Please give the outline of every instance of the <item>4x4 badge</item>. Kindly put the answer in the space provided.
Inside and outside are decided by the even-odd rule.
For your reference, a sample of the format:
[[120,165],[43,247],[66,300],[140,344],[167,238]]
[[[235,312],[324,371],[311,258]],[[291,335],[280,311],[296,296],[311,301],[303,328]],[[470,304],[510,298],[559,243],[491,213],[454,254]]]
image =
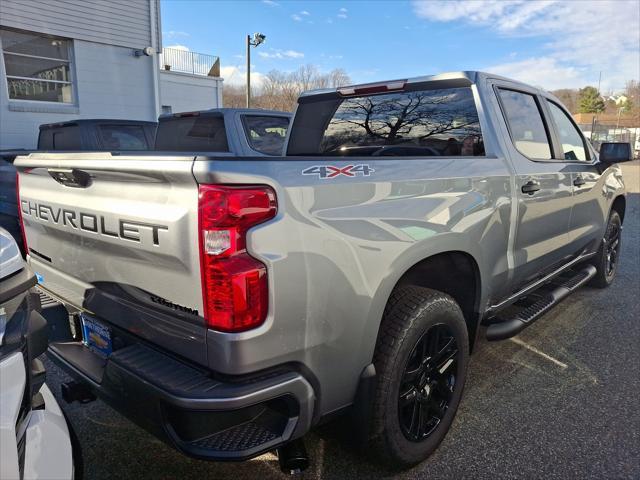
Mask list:
[[358,175],[369,176],[376,171],[367,164],[359,164],[357,165],[349,165],[342,167],[327,165],[316,165],[309,167],[302,171],[302,175],[316,175],[323,179],[331,179],[343,175],[349,177],[354,177]]

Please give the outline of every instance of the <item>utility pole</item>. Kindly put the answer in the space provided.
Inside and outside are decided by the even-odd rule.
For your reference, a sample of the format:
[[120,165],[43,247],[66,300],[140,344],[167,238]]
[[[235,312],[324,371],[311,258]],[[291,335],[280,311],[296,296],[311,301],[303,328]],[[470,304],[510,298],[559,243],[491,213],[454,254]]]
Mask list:
[[246,42],[246,108],[250,108],[251,100],[250,68],[251,67],[250,52],[250,47],[252,46],[256,47],[263,43],[266,39],[266,35],[259,33],[254,33],[253,38],[249,35],[247,35]]
[[[595,130],[597,127],[597,117],[598,115],[596,111],[596,113],[592,119],[592,124],[591,139],[594,140],[594,136]],[[601,70],[599,73],[598,87],[597,91],[599,98],[600,96],[601,80],[602,72]]]
[[246,108],[250,108],[251,97],[250,74],[250,53],[251,39],[250,35],[247,35],[246,44]]

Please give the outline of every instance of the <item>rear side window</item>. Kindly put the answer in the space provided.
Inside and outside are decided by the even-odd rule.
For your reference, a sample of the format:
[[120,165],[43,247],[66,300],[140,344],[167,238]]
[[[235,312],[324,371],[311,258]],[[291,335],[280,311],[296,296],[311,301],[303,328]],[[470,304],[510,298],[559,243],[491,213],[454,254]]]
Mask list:
[[499,89],[499,93],[512,140],[516,148],[524,155],[533,159],[552,159],[549,138],[535,97],[530,94],[511,90]]
[[165,118],[160,120],[156,134],[155,150],[170,151],[229,152],[224,120],[222,116],[205,115],[207,116],[178,116]]
[[247,140],[251,148],[259,152],[269,155],[283,155],[284,142],[289,124],[289,119],[285,117],[273,116],[242,115],[242,121]]
[[78,126],[69,126],[63,127],[53,131],[52,136],[52,150],[81,150],[82,146],[81,137],[81,128]]
[[588,160],[587,153],[585,146],[585,142],[583,137],[566,113],[558,106],[552,102],[547,101],[552,116],[562,145],[564,160],[575,160],[584,161]]
[[148,150],[149,148],[145,135],[144,130],[142,126],[128,125],[103,125],[99,127],[100,129],[100,134],[103,148],[107,150]]
[[484,155],[484,147],[479,120],[472,92],[469,86],[443,89],[405,91],[375,95],[343,98],[336,95],[328,99],[322,97],[301,103],[297,111],[289,142],[288,155],[383,156],[473,156]]

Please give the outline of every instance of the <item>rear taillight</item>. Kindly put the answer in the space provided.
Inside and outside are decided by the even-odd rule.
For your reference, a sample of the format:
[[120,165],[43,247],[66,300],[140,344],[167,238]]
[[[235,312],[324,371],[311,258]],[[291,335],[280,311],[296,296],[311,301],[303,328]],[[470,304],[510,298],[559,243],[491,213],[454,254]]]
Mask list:
[[23,243],[24,253],[26,256],[29,252],[25,231],[20,199],[19,176],[16,172],[16,187],[17,207],[18,215]]
[[240,187],[212,185],[200,185],[199,190],[199,237],[204,314],[208,327],[217,330],[228,332],[237,332],[254,328],[262,324],[266,318],[268,305],[268,287],[266,265],[249,255],[246,250],[246,236],[248,229],[274,217],[277,211],[276,194],[269,186],[247,186]]

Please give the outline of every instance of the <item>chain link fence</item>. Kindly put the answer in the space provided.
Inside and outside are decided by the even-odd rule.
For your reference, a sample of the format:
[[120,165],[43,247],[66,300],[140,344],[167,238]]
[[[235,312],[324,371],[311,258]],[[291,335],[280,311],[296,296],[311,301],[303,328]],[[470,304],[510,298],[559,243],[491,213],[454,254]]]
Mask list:
[[580,124],[578,125],[585,135],[591,142],[595,149],[599,151],[600,145],[606,142],[627,142],[631,144],[637,158],[640,153],[640,128],[632,128],[622,127],[618,125],[609,123],[600,123],[596,117],[591,124]]

